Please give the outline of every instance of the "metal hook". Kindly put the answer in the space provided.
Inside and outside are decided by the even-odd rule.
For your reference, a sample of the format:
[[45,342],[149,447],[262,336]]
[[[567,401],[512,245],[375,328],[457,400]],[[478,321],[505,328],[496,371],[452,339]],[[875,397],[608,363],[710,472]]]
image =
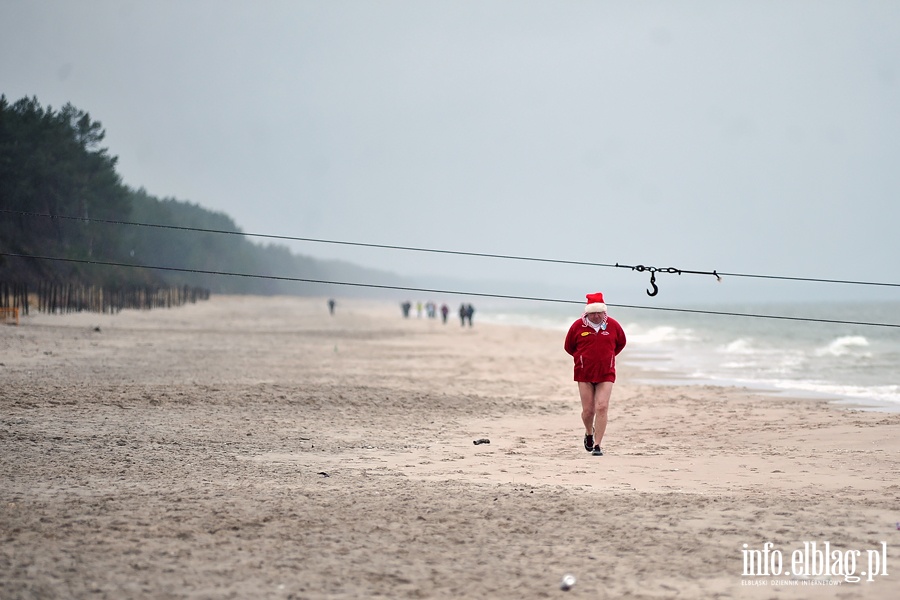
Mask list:
[[651,275],[650,284],[653,289],[652,293],[649,289],[645,291],[649,294],[647,295],[652,297],[658,294],[659,289],[655,282],[655,272],[651,270]]

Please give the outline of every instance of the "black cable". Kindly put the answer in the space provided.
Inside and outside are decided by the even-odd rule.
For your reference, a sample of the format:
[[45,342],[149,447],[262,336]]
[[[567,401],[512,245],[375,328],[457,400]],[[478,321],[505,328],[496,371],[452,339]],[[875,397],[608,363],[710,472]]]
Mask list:
[[617,265],[597,263],[529,257],[436,249],[368,243],[266,234],[248,233],[237,231],[210,229],[181,226],[143,223],[118,220],[92,219],[78,217],[37,213],[7,209],[0,209],[0,212],[4,212],[26,216],[34,216],[55,219],[62,219],[120,225],[168,229],[197,232],[235,235],[289,241],[295,241],[385,249],[492,258],[506,259],[585,266],[614,267]]
[[340,245],[465,256],[514,260],[559,264],[611,268],[628,268],[634,270],[649,270],[673,273],[710,274],[718,277],[725,276],[790,281],[890,287],[900,287],[899,283],[783,276],[692,270],[670,268],[660,269],[653,267],[636,266],[556,259],[449,250],[335,240],[266,234],[248,233],[237,231],[210,229],[181,226],[143,223],[119,220],[93,219],[61,215],[55,215],[0,208],[0,212],[28,216],[81,221],[86,223],[93,222],[109,224],[168,229],[196,232],[235,235],[269,239]]
[[[104,261],[19,254],[0,252],[0,256],[4,256],[85,264],[111,266],[202,274],[240,277],[295,282],[346,286],[440,294],[459,295],[503,299],[534,301],[581,305],[584,301],[576,301],[547,298],[435,289],[321,280],[281,276],[264,275],[172,267],[141,265]],[[772,319],[794,321],[896,328],[900,328],[900,324],[863,322],[745,313],[643,306],[606,303],[612,307],[698,314]]]

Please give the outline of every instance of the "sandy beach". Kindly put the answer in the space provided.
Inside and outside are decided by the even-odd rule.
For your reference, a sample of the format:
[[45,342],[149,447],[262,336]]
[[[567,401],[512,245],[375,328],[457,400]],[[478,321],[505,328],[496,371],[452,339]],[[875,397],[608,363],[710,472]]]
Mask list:
[[[458,320],[403,319],[398,305],[342,299],[331,317],[324,299],[232,297],[165,310],[97,314],[33,315],[0,329],[0,598],[481,598],[897,598],[900,581],[900,414],[841,408],[821,401],[766,396],[738,387],[641,385],[648,375],[622,355],[602,457],[593,457],[581,447],[580,407],[562,332],[484,325],[462,328]],[[831,575],[795,575],[786,571],[826,547]],[[746,576],[748,552],[774,566],[778,557],[787,575]],[[568,592],[558,585],[566,573],[578,579]]]

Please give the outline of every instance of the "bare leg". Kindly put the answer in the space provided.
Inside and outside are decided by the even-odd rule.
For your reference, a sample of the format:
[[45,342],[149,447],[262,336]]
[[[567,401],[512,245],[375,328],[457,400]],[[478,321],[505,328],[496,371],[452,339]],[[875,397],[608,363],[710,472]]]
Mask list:
[[594,431],[595,411],[596,402],[595,397],[595,384],[587,382],[577,382],[580,397],[582,405],[582,420],[585,427],[585,435],[593,435]]
[[600,446],[607,426],[608,418],[608,407],[614,383],[610,382],[603,382],[595,385],[591,384],[594,388],[593,392],[594,442],[595,446]]

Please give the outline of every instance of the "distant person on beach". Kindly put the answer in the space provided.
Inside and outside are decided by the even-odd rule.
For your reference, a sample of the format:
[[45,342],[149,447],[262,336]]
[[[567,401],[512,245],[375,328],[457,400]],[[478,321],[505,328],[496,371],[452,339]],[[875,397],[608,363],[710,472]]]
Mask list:
[[603,456],[601,444],[608,420],[608,409],[613,385],[616,379],[615,360],[626,344],[625,334],[619,323],[608,316],[602,293],[587,294],[587,302],[583,315],[571,325],[565,338],[564,349],[574,360],[574,379],[577,383],[582,406],[582,420],[585,428],[584,449],[596,456]]
[[328,302],[329,311],[331,315],[333,315],[335,310],[336,302],[334,299],[329,299]]
[[440,310],[442,318],[443,323],[446,324],[447,322],[449,311],[449,306],[445,303],[444,302],[441,306]]
[[466,318],[468,321],[470,328],[473,324],[472,320],[475,310],[473,305],[469,303],[466,307]]
[[410,302],[406,301],[401,304],[402,313],[404,318],[408,318],[410,313],[411,306],[412,306]]
[[467,313],[467,308],[465,303],[462,303],[459,308],[459,315],[461,323],[461,326],[465,326],[466,319]]

